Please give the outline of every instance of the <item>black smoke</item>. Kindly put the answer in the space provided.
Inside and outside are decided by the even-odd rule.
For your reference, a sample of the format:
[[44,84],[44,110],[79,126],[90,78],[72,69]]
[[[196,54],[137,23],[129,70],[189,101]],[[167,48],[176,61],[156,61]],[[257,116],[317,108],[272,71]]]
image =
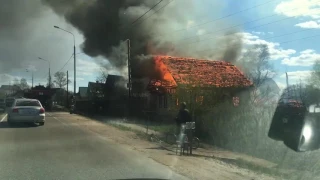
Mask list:
[[[164,0],[157,6],[135,23],[133,22],[152,7],[160,1],[142,0],[70,0],[66,1],[58,0],[42,0],[42,2],[52,8],[55,12],[63,17],[83,34],[85,40],[82,46],[84,52],[88,55],[94,57],[102,56],[108,59],[111,65],[121,71],[126,72],[127,60],[127,53],[126,40],[130,38],[131,46],[131,55],[133,63],[143,64],[139,57],[144,57],[143,55],[155,54],[179,56],[191,56],[197,58],[212,58],[220,60],[224,58],[231,62],[235,60],[241,47],[241,39],[237,39],[239,42],[223,43],[231,46],[223,49],[219,46],[221,39],[214,39],[205,43],[199,43],[186,47],[175,43],[180,40],[183,34],[190,34],[192,30],[176,32],[177,29],[187,29],[187,25],[190,20],[195,21],[195,17],[198,15],[192,0],[178,1]],[[213,6],[213,12],[219,13],[218,1],[214,1],[217,6]],[[212,47],[213,49],[206,52],[197,51],[207,47]],[[234,41],[235,38],[228,37],[223,39],[223,41]],[[214,22],[215,28],[226,22]],[[206,39],[206,35],[201,38]],[[187,40],[184,44],[189,44]],[[217,50],[213,48],[219,47]],[[218,36],[220,34],[214,33]]]

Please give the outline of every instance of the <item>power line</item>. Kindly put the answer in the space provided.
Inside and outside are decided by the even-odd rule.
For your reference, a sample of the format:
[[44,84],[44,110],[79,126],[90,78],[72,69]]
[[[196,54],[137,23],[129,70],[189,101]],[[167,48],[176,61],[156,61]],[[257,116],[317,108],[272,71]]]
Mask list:
[[[244,25],[250,23],[261,20],[261,19],[265,19],[264,18],[261,18],[254,20],[246,22],[247,23],[235,25],[227,28],[222,29],[215,31],[207,32],[209,33],[199,35],[193,36],[176,41],[178,42],[185,41],[190,39],[197,38],[197,37],[211,34],[223,31]],[[282,19],[281,19],[264,24],[260,25],[258,25],[253,27],[247,28],[250,29],[254,29],[260,27],[261,27],[275,23],[289,19],[293,18],[295,17],[287,17]],[[204,40],[200,40],[203,41],[208,40],[206,39]],[[199,40],[198,42],[200,42]],[[184,42],[183,44],[185,44]]]
[[[265,16],[260,18],[248,21],[247,22],[236,25],[229,27],[217,30],[218,31],[213,31],[203,34],[189,37],[180,39],[180,40],[175,41],[178,42],[183,41],[196,38],[200,36],[208,35],[214,33],[227,30],[230,29],[232,29],[236,27],[240,27],[244,25],[258,21],[275,16],[277,16],[277,14],[273,14],[271,15]],[[248,29],[252,29],[268,25],[282,21],[293,18],[295,18],[294,16],[292,17],[288,17],[278,20],[270,22],[265,24],[259,25],[250,28]],[[182,30],[186,30],[190,28],[190,27],[182,29],[173,31],[168,33],[168,34],[172,35],[172,33],[177,32]],[[287,12],[298,9],[300,7],[296,7],[298,8],[294,8],[283,12]],[[192,27],[196,27],[206,24],[204,23],[200,24],[194,26],[191,26],[192,29]],[[261,4],[255,6],[260,6],[264,4],[271,2],[269,1],[268,2]],[[163,35],[158,35],[158,37],[164,36],[166,34],[161,34]],[[215,20],[210,21],[210,22],[214,22]],[[203,41],[208,40],[206,39],[204,40],[200,40]],[[315,2],[319,2],[319,0],[318,1]],[[209,22],[205,22],[208,23],[210,23]],[[252,8],[254,7],[249,7]],[[201,41],[196,41],[199,42]],[[195,43],[197,42],[192,42]],[[222,16],[221,18],[223,18]],[[185,44],[184,42],[183,44]]]
[[59,71],[56,72],[58,72],[62,71],[64,68],[66,66],[73,56],[73,53],[70,57]]
[[[269,3],[273,1],[274,1],[276,0],[271,0],[266,2],[253,6],[247,8],[230,14],[228,14],[224,16],[211,20],[198,24],[191,26],[187,28],[184,28],[172,31],[172,32],[167,33],[167,34],[171,34],[177,32],[184,31],[182,30],[187,30],[191,28],[199,27],[204,25],[209,24],[216,21],[221,20],[225,18],[230,17],[237,14],[244,12],[257,7],[262,6]],[[276,14],[272,14],[274,15],[270,15],[260,19],[260,20],[266,18],[278,15]],[[162,35],[157,35],[160,36],[164,36],[164,34]],[[298,8],[293,8],[296,9]]]
[[[320,36],[320,34],[316,34],[318,35],[309,36],[301,38],[288,41],[279,42],[278,44],[285,44],[297,41],[311,38]],[[201,51],[196,51],[197,53],[202,52],[210,51],[218,49],[219,48],[209,48],[211,49],[199,50]]]
[[134,26],[142,24],[144,21],[148,19],[155,14],[164,8],[172,2],[175,0],[172,0],[170,1],[166,4],[157,10],[152,14],[146,18],[144,19],[139,23],[135,25],[132,26]]
[[132,25],[140,19],[154,8],[164,0],[161,0],[157,3],[147,11],[139,17],[134,21],[130,24]]
[[[282,34],[280,35],[272,36],[264,38],[263,38],[264,40],[276,38],[285,36],[294,34],[306,31],[310,31],[315,29],[304,29],[302,30],[296,31],[289,33]],[[185,42],[183,46],[188,45],[201,42],[206,41],[217,38],[215,37],[211,38],[207,38],[207,39],[195,42],[188,43],[186,44]],[[225,36],[236,34],[238,33],[227,33],[229,34],[225,34]]]

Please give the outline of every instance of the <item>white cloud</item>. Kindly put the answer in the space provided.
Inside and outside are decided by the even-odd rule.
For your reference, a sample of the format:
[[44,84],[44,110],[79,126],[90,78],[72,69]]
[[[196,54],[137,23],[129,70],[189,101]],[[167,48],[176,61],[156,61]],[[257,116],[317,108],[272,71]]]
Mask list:
[[261,39],[257,36],[250,33],[242,33],[243,37],[243,41],[245,45],[262,45],[264,44],[268,46],[271,60],[277,60],[283,58],[289,58],[291,55],[296,53],[296,51],[292,49],[283,49],[281,48],[279,43],[271,42]]
[[196,23],[194,21],[190,20],[188,21],[187,22],[187,26],[186,24],[187,29],[188,29],[194,25]]
[[264,35],[265,35],[265,32],[262,32],[252,31],[253,34]]
[[[305,84],[308,80],[312,72],[313,71],[307,70],[305,71],[294,71],[288,72],[288,79],[289,85],[296,84],[301,84],[299,83]],[[280,75],[280,78],[283,79],[283,82],[287,81],[286,80],[286,74],[284,73]]]
[[21,79],[21,77],[15,76],[13,76],[9,74],[0,74],[0,85],[8,85],[13,83],[13,80],[17,78],[17,79]]
[[[304,71],[295,71],[287,72],[290,79],[294,79],[297,80],[301,78],[306,78],[310,76],[312,71],[310,70],[306,70]],[[286,74],[284,73],[279,77],[284,78],[286,77]]]
[[275,81],[278,86],[280,89],[281,90],[285,89],[286,88],[286,84],[284,82],[276,81]]
[[303,17],[320,18],[320,1],[318,0],[292,0],[288,1],[284,1],[280,3],[276,6],[275,11],[276,13],[284,15],[290,17]]
[[320,54],[317,54],[314,50],[310,49],[306,49],[308,50],[301,51],[299,55],[298,56],[290,57],[286,58],[282,60],[282,64],[285,64],[291,66],[312,66],[315,62],[316,61],[320,59]]
[[94,75],[100,72],[101,68],[98,64],[93,61],[89,61],[80,59],[77,59],[77,75],[84,76],[89,76]]
[[[300,81],[303,83],[307,81],[307,80],[310,76],[312,72],[313,71],[307,70],[303,71],[294,71],[288,72],[287,71],[288,75],[289,84],[293,84],[300,83]],[[286,74],[284,72],[281,76],[280,74],[280,78],[284,79],[286,78]]]
[[320,23],[319,23],[315,21],[306,21],[308,22],[299,23],[294,26],[297,26],[302,28],[315,29],[319,29],[320,27]]
[[198,35],[202,35],[207,31],[203,29],[199,29],[196,34]]

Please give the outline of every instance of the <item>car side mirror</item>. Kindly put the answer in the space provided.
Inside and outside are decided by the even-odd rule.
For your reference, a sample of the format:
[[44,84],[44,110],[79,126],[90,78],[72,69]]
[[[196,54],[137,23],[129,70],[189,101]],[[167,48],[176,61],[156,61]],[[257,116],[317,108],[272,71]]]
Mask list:
[[318,108],[313,104],[313,109],[311,105],[309,108],[299,108],[291,109],[287,107],[278,106],[274,114],[270,127],[268,134],[269,138],[279,141],[283,141],[286,146],[293,150],[297,152],[312,151],[320,148],[320,110],[314,110],[314,108]]

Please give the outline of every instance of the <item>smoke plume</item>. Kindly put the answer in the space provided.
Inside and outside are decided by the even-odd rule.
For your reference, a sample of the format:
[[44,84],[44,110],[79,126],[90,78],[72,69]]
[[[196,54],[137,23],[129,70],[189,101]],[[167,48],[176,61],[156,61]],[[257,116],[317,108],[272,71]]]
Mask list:
[[[235,38],[230,35],[221,42],[221,37],[224,34],[214,33],[207,35],[201,35],[204,30],[197,28],[192,28],[192,24],[196,24],[195,18],[199,13],[194,7],[194,1],[189,0],[183,1],[175,1],[165,0],[136,22],[139,17],[155,5],[159,1],[141,0],[114,0],[110,1],[104,0],[94,0],[90,1],[84,0],[70,0],[66,1],[48,0],[42,0],[42,2],[52,8],[55,12],[63,17],[84,35],[85,40],[82,46],[84,52],[88,55],[94,57],[103,56],[107,58],[112,66],[124,72],[127,64],[127,49],[124,44],[127,39],[130,39],[131,45],[131,55],[133,64],[143,64],[144,70],[148,70],[147,64],[141,63],[144,58],[140,59],[144,55],[155,54],[181,56],[191,56],[197,58],[205,58],[224,59],[232,63],[236,59],[241,47],[241,38]],[[212,2],[213,12],[219,13],[220,4],[217,0],[216,2]],[[213,31],[227,22],[218,21],[214,23]],[[197,34],[202,36],[193,39],[185,40],[188,36]],[[199,51],[209,47],[213,49],[205,52]],[[192,41],[193,45],[184,46]],[[221,44],[225,44],[224,49],[221,49]],[[204,40],[211,38],[208,42]],[[212,34],[216,37],[212,39]],[[181,28],[181,32],[177,31]]]

